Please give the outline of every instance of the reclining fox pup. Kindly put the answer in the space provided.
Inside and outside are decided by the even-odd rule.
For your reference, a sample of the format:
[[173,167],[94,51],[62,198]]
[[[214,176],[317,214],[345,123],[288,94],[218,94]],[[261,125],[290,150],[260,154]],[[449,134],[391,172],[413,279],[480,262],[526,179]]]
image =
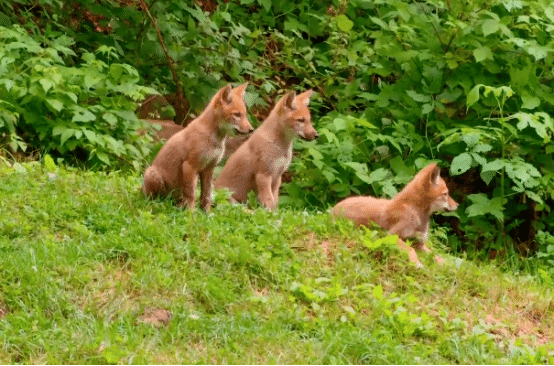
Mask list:
[[[382,199],[361,196],[348,198],[341,201],[332,209],[332,214],[336,216],[343,216],[354,221],[358,225],[369,226],[371,221],[377,224],[390,233],[399,237],[397,244],[403,249],[408,251],[409,260],[418,266],[423,267],[414,249],[406,244],[405,240],[409,238],[416,238],[415,248],[427,252],[431,251],[426,245],[429,233],[429,224],[431,213],[439,211],[453,211],[459,206],[450,196],[445,182],[440,176],[440,169],[436,164],[432,163],[420,171],[407,186],[392,199]],[[442,258],[437,255],[435,259],[438,263],[443,264]]]

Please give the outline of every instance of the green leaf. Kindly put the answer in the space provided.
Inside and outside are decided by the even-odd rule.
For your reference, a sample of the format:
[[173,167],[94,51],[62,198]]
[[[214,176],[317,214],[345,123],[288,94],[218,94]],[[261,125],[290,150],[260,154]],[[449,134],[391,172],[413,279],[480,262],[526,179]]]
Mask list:
[[109,112],[107,112],[102,115],[103,119],[112,125],[112,126],[116,124],[117,122],[117,117],[113,114]]
[[530,198],[536,202],[540,204],[544,204],[544,202],[542,198],[536,193],[532,191],[527,191],[529,190],[525,191],[525,194]]
[[537,178],[541,178],[541,174],[533,165],[526,162],[520,157],[514,157],[513,159],[509,160],[505,166],[507,176],[519,187],[532,188],[538,186],[540,182]]
[[62,102],[58,100],[54,99],[46,99],[46,103],[50,106],[55,110],[59,112],[63,109],[64,106]]
[[434,110],[434,108],[433,104],[424,104],[422,107],[422,114],[428,114]]
[[405,91],[414,101],[422,103],[431,101],[432,100],[431,96],[422,94],[420,94],[412,90]]
[[482,28],[484,36],[486,37],[491,34],[497,32],[499,28],[499,24],[497,20],[493,19],[488,19],[483,22]]
[[487,171],[483,172],[483,170],[480,174],[480,176],[484,182],[488,185],[489,185],[496,173],[497,172],[491,171]]
[[390,30],[389,26],[383,21],[380,19],[376,17],[370,17],[371,20],[385,30]]
[[552,49],[538,45],[532,45],[524,48],[531,55],[535,57],[535,61],[541,60],[541,59],[545,58],[548,54],[548,52],[552,52]]
[[381,285],[380,284],[376,286],[375,286],[372,292],[373,292],[373,295],[376,300],[382,300],[383,298],[383,289]]
[[512,116],[512,118],[517,118],[519,121],[516,126],[520,131],[531,125],[533,120],[533,116],[531,114],[525,113],[517,113]]
[[345,32],[349,32],[352,28],[354,24],[346,15],[342,14],[336,17],[337,25],[341,31]]
[[473,54],[477,62],[481,62],[488,59],[493,60],[494,58],[492,53],[489,47],[485,46],[478,48],[473,51]]
[[343,165],[345,165],[351,167],[355,172],[356,176],[364,182],[370,184],[373,182],[368,175],[368,171],[367,164],[363,164],[355,162],[348,162]]
[[519,0],[506,0],[502,2],[502,3],[508,11],[508,12],[512,12],[512,10],[517,9],[522,9],[523,7],[523,2]]
[[523,103],[521,107],[521,108],[533,110],[534,109],[540,105],[540,98],[527,95],[522,95],[521,99]]
[[376,181],[381,181],[385,179],[389,174],[389,171],[383,168],[378,168],[370,173],[369,177],[369,181],[368,183],[370,184]]
[[71,128],[66,128],[61,134],[60,141],[60,145],[64,145],[65,142],[72,136],[74,136],[75,132],[75,130]]
[[480,94],[479,95],[480,88],[484,86],[483,84],[479,84],[475,86],[474,86],[468,94],[466,104],[467,104],[467,108],[471,107],[474,104],[479,100]]
[[475,161],[482,166],[486,164],[487,163],[486,158],[476,153],[472,153],[469,155],[471,155],[474,161]]
[[39,81],[43,88],[46,93],[52,88],[54,84],[49,80],[47,79],[41,78]]
[[75,111],[72,120],[72,122],[88,122],[96,120],[96,116],[94,114],[87,110],[82,108],[79,111]]
[[346,130],[347,123],[344,118],[336,117],[338,118],[334,118],[333,122],[333,126],[334,126],[336,131]]
[[61,135],[67,128],[67,126],[63,125],[56,125],[52,130],[52,135],[54,136]]
[[90,69],[85,71],[84,84],[87,89],[89,89],[95,85],[103,79],[103,76],[95,71],[96,70],[90,70]]
[[503,93],[507,99],[513,95],[513,91],[510,87],[504,86],[497,87],[495,88],[487,86],[486,87],[485,95],[489,95],[488,94],[492,89],[493,94],[498,98],[502,97]]
[[55,164],[53,159],[52,158],[49,154],[46,154],[44,157],[44,163],[47,170],[47,171],[51,172],[55,172],[57,169],[56,164]]
[[347,119],[352,120],[359,125],[363,126],[367,128],[374,129],[378,129],[378,127],[374,125],[369,122],[364,118],[357,118],[350,116],[347,117],[349,118]]
[[308,153],[316,160],[323,160],[324,157],[323,156],[319,151],[313,148],[309,148],[308,151]]
[[454,158],[451,164],[451,168],[450,171],[452,175],[458,175],[463,173],[470,169],[473,160],[470,154],[468,153],[462,153]]
[[109,158],[107,154],[103,152],[96,152],[95,154],[98,158],[101,161],[107,165],[111,165],[110,159]]
[[8,92],[15,86],[15,82],[13,80],[7,79],[0,79],[0,84],[4,84]]
[[505,165],[504,161],[501,159],[497,159],[493,161],[488,163],[482,167],[482,172],[492,171],[496,171],[494,172],[501,170]]
[[113,80],[117,81],[120,79],[123,72],[123,68],[121,64],[112,64],[110,67],[109,75],[111,76]]
[[20,163],[19,162],[15,162],[13,165],[14,170],[18,173],[26,173],[27,171],[25,167]]
[[95,132],[90,130],[84,129],[83,132],[84,134],[90,142],[95,143],[99,142],[97,136]]
[[470,148],[478,144],[480,140],[480,135],[476,133],[463,133],[462,135],[462,139],[467,145]]
[[474,203],[466,208],[466,212],[469,217],[483,216],[487,214],[490,214],[497,218],[500,221],[502,221],[504,217],[503,212],[503,206],[501,197],[496,197],[490,200],[489,200],[485,194],[481,193],[477,194],[471,194],[466,197]]
[[493,147],[493,146],[489,144],[481,143],[473,148],[473,152],[477,153],[481,153],[491,151]]
[[263,6],[266,12],[269,12],[271,8],[271,0],[258,0],[258,3]]

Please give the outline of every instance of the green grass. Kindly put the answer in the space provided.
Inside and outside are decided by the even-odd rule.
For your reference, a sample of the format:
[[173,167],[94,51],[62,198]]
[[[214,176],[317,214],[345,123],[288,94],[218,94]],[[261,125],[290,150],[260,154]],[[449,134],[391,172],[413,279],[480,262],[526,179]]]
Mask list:
[[[37,162],[14,167],[0,166],[0,363],[286,363],[382,363],[554,363],[554,303],[552,290],[530,277],[509,275],[490,265],[477,264],[441,253],[447,260],[446,266],[436,266],[430,256],[419,255],[427,267],[419,271],[407,262],[407,256],[388,243],[369,249],[381,234],[353,227],[349,221],[334,222],[327,213],[311,213],[281,209],[276,213],[221,202],[209,215],[176,209],[169,200],[147,201],[139,193],[140,177],[60,169],[53,181]],[[156,321],[151,314],[155,310],[171,312],[167,325]]]

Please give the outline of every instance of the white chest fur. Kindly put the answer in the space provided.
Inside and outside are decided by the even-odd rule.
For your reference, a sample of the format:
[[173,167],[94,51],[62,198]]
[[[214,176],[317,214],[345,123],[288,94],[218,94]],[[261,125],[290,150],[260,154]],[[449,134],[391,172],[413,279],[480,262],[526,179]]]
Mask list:
[[285,150],[283,154],[275,159],[273,163],[273,170],[277,175],[281,175],[289,168],[292,158],[292,145],[291,147]]
[[221,141],[217,141],[209,146],[204,152],[201,156],[201,161],[202,169],[208,165],[213,164],[217,165],[223,157],[225,152],[225,138]]

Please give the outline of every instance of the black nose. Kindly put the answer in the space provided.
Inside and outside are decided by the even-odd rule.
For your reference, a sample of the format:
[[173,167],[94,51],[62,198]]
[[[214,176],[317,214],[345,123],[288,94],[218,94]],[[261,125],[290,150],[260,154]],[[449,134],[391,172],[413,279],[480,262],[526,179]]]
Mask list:
[[319,137],[319,135],[316,131],[314,139],[318,139]]

